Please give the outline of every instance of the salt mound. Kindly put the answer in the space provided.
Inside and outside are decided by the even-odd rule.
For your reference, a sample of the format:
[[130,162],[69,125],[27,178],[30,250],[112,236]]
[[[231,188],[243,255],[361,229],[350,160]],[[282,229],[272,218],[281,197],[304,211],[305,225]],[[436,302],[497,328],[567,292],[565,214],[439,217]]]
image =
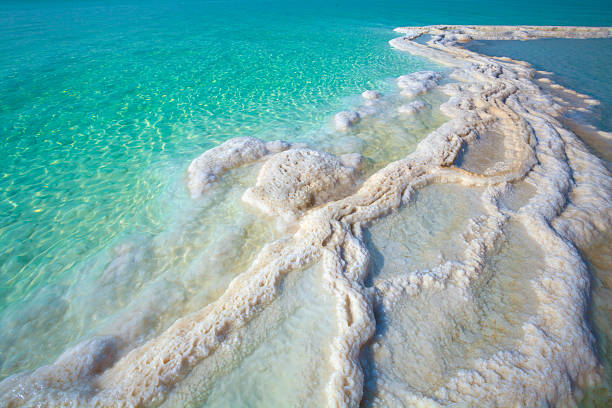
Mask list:
[[378,99],[382,97],[382,95],[379,91],[373,90],[366,90],[360,95],[365,99],[370,100],[374,100]]
[[358,112],[352,111],[342,111],[335,115],[334,122],[336,130],[341,131],[346,131],[350,129],[354,125],[360,121],[360,116]]
[[439,73],[431,71],[422,71],[411,74],[400,76],[397,80],[398,87],[402,89],[401,94],[408,97],[416,96],[427,92],[437,86],[438,82],[442,77]]
[[417,113],[425,108],[427,106],[421,101],[415,101],[408,104],[399,106],[397,111],[401,114],[408,115],[412,115]]
[[291,148],[291,144],[281,141],[265,142],[256,138],[248,137],[240,137],[231,139],[216,147],[205,152],[194,160],[193,160],[188,169],[188,180],[187,184],[191,195],[194,198],[198,197],[210,188],[211,184],[215,182],[221,174],[230,169],[256,161],[270,153],[274,153]]
[[247,203],[270,215],[279,215],[288,221],[293,219],[302,212],[317,205],[342,197],[351,191],[355,184],[358,174],[356,167],[360,167],[361,155],[345,155],[339,158],[330,154],[310,149],[292,149],[272,156],[261,168],[256,185],[246,190],[242,198]]

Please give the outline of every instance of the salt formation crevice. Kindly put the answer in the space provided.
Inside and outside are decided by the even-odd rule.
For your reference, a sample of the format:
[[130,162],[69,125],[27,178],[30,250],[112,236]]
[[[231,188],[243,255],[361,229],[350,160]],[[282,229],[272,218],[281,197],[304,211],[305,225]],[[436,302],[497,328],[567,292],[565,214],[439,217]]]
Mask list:
[[[226,170],[267,157],[255,188],[244,198],[269,214],[295,219],[295,233],[266,245],[247,270],[232,280],[222,296],[202,309],[181,318],[161,334],[122,356],[115,355],[113,338],[80,346],[48,366],[0,382],[3,406],[46,405],[119,406],[151,406],[162,402],[170,390],[201,365],[277,296],[285,275],[321,260],[327,288],[336,301],[337,333],[330,339],[332,372],[327,391],[329,406],[359,406],[363,395],[364,375],[359,358],[360,351],[375,333],[373,303],[392,305],[394,300],[430,291],[443,294],[450,289],[468,303],[475,298],[474,282],[482,278],[485,265],[510,220],[520,224],[542,249],[542,262],[530,284],[537,302],[513,343],[494,353],[466,362],[467,366],[424,391],[382,375],[376,379],[380,397],[396,405],[417,406],[463,405],[468,406],[574,406],[580,389],[598,381],[600,368],[593,347],[594,340],[585,321],[589,283],[588,270],[576,248],[610,227],[612,177],[600,160],[592,156],[576,136],[562,126],[558,118],[564,107],[545,94],[534,81],[534,71],[524,63],[479,55],[457,46],[457,42],[472,39],[540,38],[545,37],[589,38],[610,36],[609,28],[432,26],[400,29],[410,35],[390,41],[394,47],[450,66],[453,83],[441,86],[450,98],[441,108],[451,119],[422,140],[413,153],[378,170],[353,191],[359,156],[340,158],[310,149],[292,149],[285,143],[267,144],[256,139],[236,139],[203,154],[190,165],[188,185],[193,197],[205,193]],[[411,271],[367,289],[364,284],[370,258],[361,228],[412,200],[414,191],[434,182],[483,187],[484,215],[473,218],[464,235],[467,246],[462,259],[445,262],[431,270]],[[479,172],[455,166],[463,149],[479,138],[497,137],[503,147],[501,165]],[[539,190],[515,211],[506,211],[499,202],[512,183],[527,180]],[[439,75],[427,72],[402,79],[397,84],[412,95],[437,87]],[[361,118],[355,112],[343,112],[335,118],[340,131],[346,131]],[[427,46],[410,41],[423,34],[434,34]]]

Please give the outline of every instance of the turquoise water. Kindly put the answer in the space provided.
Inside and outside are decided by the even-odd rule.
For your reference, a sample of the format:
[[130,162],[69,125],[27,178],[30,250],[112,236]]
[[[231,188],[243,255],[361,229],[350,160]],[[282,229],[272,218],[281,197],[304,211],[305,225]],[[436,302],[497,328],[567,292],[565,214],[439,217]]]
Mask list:
[[77,6],[69,4],[26,10],[5,9],[2,13],[0,92],[0,132],[4,137],[6,154],[0,171],[2,198],[0,244],[1,276],[0,309],[19,301],[35,289],[62,279],[70,279],[74,265],[111,243],[118,235],[134,232],[153,234],[164,228],[176,202],[186,196],[181,179],[190,160],[203,151],[231,137],[248,135],[266,138],[301,139],[308,129],[320,127],[343,103],[343,98],[403,73],[430,67],[429,63],[392,51],[385,42],[394,36],[388,28],[350,21],[329,26],[334,20],[311,18],[305,21],[297,15],[270,15],[241,2],[243,20],[225,3],[186,4],[181,7],[161,2],[155,5]]
[[[392,50],[387,43],[395,26],[443,23],[612,25],[612,8],[606,2],[539,2],[471,1],[439,1],[434,4],[400,1],[262,2],[225,1],[4,2],[0,3],[0,134],[4,143],[0,168],[0,330],[23,323],[22,305],[29,305],[23,337],[33,337],[41,327],[57,336],[47,354],[5,364],[21,337],[4,336],[0,348],[0,378],[53,359],[67,345],[106,317],[102,314],[85,314],[79,334],[65,337],[60,336],[66,313],[87,303],[85,288],[79,304],[79,291],[100,276],[90,264],[107,264],[121,242],[143,242],[165,231],[182,231],[177,235],[186,240],[184,212],[201,213],[207,209],[193,209],[184,186],[185,169],[195,156],[231,137],[246,136],[308,142],[325,130],[332,115],[352,102],[350,98],[368,88],[389,89],[391,77],[437,66],[430,62]],[[215,217],[209,213],[199,227],[212,234]],[[37,339],[32,346],[45,348],[45,339]]]

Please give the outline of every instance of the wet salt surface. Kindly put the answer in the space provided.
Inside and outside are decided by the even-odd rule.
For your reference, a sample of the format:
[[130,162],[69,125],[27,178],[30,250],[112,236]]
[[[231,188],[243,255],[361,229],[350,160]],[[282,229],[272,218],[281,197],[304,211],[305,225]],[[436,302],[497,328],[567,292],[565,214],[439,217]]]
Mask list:
[[[612,73],[609,68],[612,61],[612,39],[600,39],[574,40],[568,39],[544,39],[531,41],[473,41],[465,45],[466,49],[492,56],[505,56],[531,63],[535,69],[542,71],[536,74],[536,78],[544,80],[539,82],[550,94],[560,96],[579,105],[584,98],[577,97],[563,89],[552,88],[548,85],[550,80],[570,90],[579,92],[597,100],[601,103],[590,106],[585,110],[569,112],[565,114],[567,119],[564,123],[586,143],[594,154],[605,160],[608,169],[612,169],[612,140],[609,135],[593,133],[593,127],[609,132],[612,128]],[[584,398],[580,403],[579,407],[602,407],[612,405],[612,356],[610,342],[610,334],[612,330],[608,323],[612,318],[612,309],[610,305],[612,294],[607,283],[612,267],[609,261],[612,244],[611,238],[608,234],[583,250],[582,254],[589,266],[592,279],[591,304],[589,309],[590,321],[598,342],[598,348],[603,366],[603,382],[596,388],[586,390]],[[534,190],[533,186],[521,183],[521,189]],[[518,205],[505,201],[508,208],[515,209]],[[515,189],[514,198],[521,194],[520,190]]]
[[[565,123],[589,146],[596,155],[606,160],[608,169],[612,168],[612,142],[610,138],[595,134],[591,131],[593,127],[609,132],[612,128],[612,73],[608,68],[612,60],[612,39],[600,39],[575,40],[567,39],[544,39],[531,41],[472,41],[464,46],[470,50],[492,56],[505,56],[531,63],[535,69],[542,71],[536,74],[536,78],[545,78],[541,83],[552,95],[558,95],[580,104],[581,100],[563,90],[554,89],[547,86],[549,79],[571,90],[582,93],[597,100],[602,103],[590,106],[587,110],[565,113],[568,119]],[[607,277],[612,270],[612,266],[608,261],[612,247],[610,236],[598,240],[582,252],[590,267],[592,280],[590,316],[604,368],[604,380],[598,388],[586,390],[584,399],[580,402],[579,407],[598,407],[612,405],[612,357],[609,336],[612,331],[608,323],[612,317],[612,309],[609,305],[612,294],[608,289]],[[515,210],[520,206],[514,203],[524,190],[535,190],[528,183],[520,182],[504,202],[508,208]],[[520,203],[524,203],[526,199],[519,199]]]
[[477,280],[468,298],[459,288],[448,287],[443,291],[423,291],[414,296],[402,298],[390,308],[380,306],[375,309],[377,322],[377,334],[361,355],[362,363],[367,367],[366,392],[365,398],[366,406],[389,406],[394,404],[393,390],[380,390],[375,382],[379,376],[391,384],[398,383],[398,395],[402,394],[402,388],[427,395],[431,395],[461,369],[471,369],[478,359],[490,357],[496,352],[514,348],[522,341],[521,328],[537,305],[537,299],[530,280],[537,274],[541,249],[528,236],[520,225],[511,225],[507,237],[487,263],[484,273]]
[[373,283],[403,273],[432,268],[448,260],[452,261],[460,259],[466,247],[465,241],[462,236],[468,226],[470,219],[483,214],[484,210],[481,201],[482,189],[470,188],[454,185],[430,185],[415,193],[413,200],[395,212],[375,222],[367,230],[366,237],[369,249],[372,254],[371,271],[367,282]]
[[591,290],[591,305],[589,309],[589,316],[597,341],[598,352],[602,359],[603,366],[604,380],[601,384],[594,388],[585,390],[585,396],[579,407],[583,408],[611,406],[612,402],[612,303],[612,236],[609,232],[582,250],[582,254],[587,262],[592,277]]
[[276,300],[258,312],[257,316],[245,327],[231,338],[227,346],[216,352],[211,358],[197,366],[187,379],[172,392],[163,406],[232,407],[244,406],[253,407],[270,407],[320,406],[325,404],[325,385],[330,373],[329,358],[329,340],[335,333],[334,305],[331,296],[324,286],[320,264],[314,264],[287,277],[283,283]]
[[469,171],[480,174],[484,174],[489,170],[493,170],[504,166],[505,161],[505,154],[503,142],[503,137],[498,134],[493,128],[479,133],[478,137],[471,143],[463,148],[455,163],[457,166]]

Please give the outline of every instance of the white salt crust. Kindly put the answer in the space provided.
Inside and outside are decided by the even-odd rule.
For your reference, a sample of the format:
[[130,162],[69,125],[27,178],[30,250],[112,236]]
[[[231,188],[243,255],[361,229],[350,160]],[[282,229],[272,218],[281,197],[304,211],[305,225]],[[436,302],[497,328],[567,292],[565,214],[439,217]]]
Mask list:
[[433,71],[423,71],[401,76],[397,80],[397,84],[400,89],[403,96],[412,97],[425,93],[436,87],[441,78],[441,74]]
[[407,115],[413,115],[424,109],[425,109],[426,106],[424,102],[420,101],[413,101],[411,103],[399,106],[397,110],[400,114]]
[[361,95],[364,99],[369,100],[374,100],[378,99],[382,97],[382,95],[379,91],[373,90],[365,90]]
[[233,138],[221,145],[205,152],[197,158],[193,160],[188,169],[187,174],[188,178],[187,183],[191,196],[194,198],[198,197],[208,190],[223,173],[230,169],[254,162],[269,154],[281,152],[290,148],[292,144],[281,141],[264,142],[258,139],[250,137]]
[[[612,177],[602,162],[590,153],[585,145],[556,119],[564,108],[543,92],[533,80],[534,71],[525,64],[507,59],[488,58],[456,46],[457,42],[472,39],[524,39],[548,37],[589,38],[610,36],[609,28],[432,26],[401,28],[410,35],[390,41],[393,47],[440,62],[453,70],[449,78],[457,81],[442,88],[451,97],[441,108],[451,119],[427,136],[413,153],[380,169],[353,191],[360,156],[338,157],[308,149],[294,149],[286,142],[267,143],[251,138],[235,139],[203,154],[189,166],[187,187],[195,198],[206,192],[226,170],[265,158],[254,193],[244,199],[270,214],[295,216],[296,230],[289,237],[266,244],[246,271],[233,280],[219,299],[200,310],[177,320],[159,336],[125,353],[121,340],[111,336],[94,338],[69,349],[52,364],[5,379],[0,384],[1,406],[149,406],[158,404],[199,364],[205,364],[218,348],[276,296],[285,275],[321,259],[327,288],[336,301],[337,334],[332,340],[328,364],[333,368],[327,391],[328,405],[358,407],[362,399],[364,378],[358,354],[376,331],[372,304],[392,305],[395,299],[426,291],[444,291],[450,287],[459,289],[469,300],[472,282],[483,270],[485,262],[512,216],[542,248],[543,267],[538,270],[532,285],[539,302],[517,337],[516,345],[475,361],[426,395],[412,391],[410,386],[391,383],[384,377],[376,378],[378,388],[406,406],[574,406],[577,388],[596,384],[601,372],[593,349],[594,340],[585,321],[589,283],[588,271],[576,248],[612,226]],[[485,216],[473,219],[465,238],[467,246],[461,261],[445,262],[429,271],[412,271],[381,282],[369,290],[364,286],[370,255],[364,243],[362,225],[382,217],[411,199],[413,192],[433,182],[485,187]],[[504,165],[484,175],[453,166],[462,147],[494,128],[504,147]],[[537,192],[516,212],[505,212],[498,201],[510,184],[521,179],[539,187]],[[341,112],[335,120],[343,132],[359,120],[357,113]],[[403,89],[419,90],[415,76],[398,82]],[[421,76],[424,89],[440,78],[427,72]],[[426,46],[410,40],[422,34],[435,34]]]
[[355,187],[358,174],[357,169],[362,164],[361,156],[349,154],[339,158],[327,153],[309,149],[291,149],[273,156],[265,162],[260,172],[255,186],[246,190],[242,198],[247,203],[259,209],[268,215],[279,216],[285,221],[289,222],[294,220],[306,210],[312,207],[344,196]]

